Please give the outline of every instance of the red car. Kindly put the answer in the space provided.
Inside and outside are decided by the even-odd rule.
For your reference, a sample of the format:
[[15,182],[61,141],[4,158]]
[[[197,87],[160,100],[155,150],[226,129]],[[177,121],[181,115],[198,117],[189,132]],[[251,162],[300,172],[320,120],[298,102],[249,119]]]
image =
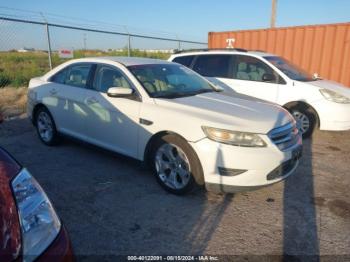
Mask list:
[[9,155],[5,150],[0,147],[0,261],[4,262],[9,261],[74,261],[71,244],[67,233],[46,194],[32,175]]

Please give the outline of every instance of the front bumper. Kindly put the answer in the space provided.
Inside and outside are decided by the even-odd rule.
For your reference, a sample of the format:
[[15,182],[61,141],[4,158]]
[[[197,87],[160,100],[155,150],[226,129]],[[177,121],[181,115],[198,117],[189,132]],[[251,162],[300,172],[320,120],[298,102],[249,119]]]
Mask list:
[[56,238],[40,257],[35,261],[39,261],[37,262],[44,261],[71,262],[75,261],[75,256],[74,258],[72,246],[67,232],[63,225],[60,231],[60,232]]
[[26,111],[27,109],[27,115],[30,120],[33,121],[33,115],[32,115],[35,104],[35,102],[28,94],[27,99],[27,106]]
[[[210,140],[206,138],[200,141],[191,144],[198,156],[202,165],[206,187],[210,191],[230,193],[253,190],[278,182],[293,174],[298,166],[301,155],[302,141],[300,136],[296,144],[284,151],[279,150],[266,136],[264,139],[268,146],[263,148],[256,148],[240,147],[223,144]],[[247,170],[241,174],[228,176],[220,174],[219,168],[223,168],[233,170]]]
[[318,114],[320,122],[320,130],[337,131],[341,131],[350,130],[350,104],[342,104],[329,101],[325,99],[315,101],[312,105],[314,107]]

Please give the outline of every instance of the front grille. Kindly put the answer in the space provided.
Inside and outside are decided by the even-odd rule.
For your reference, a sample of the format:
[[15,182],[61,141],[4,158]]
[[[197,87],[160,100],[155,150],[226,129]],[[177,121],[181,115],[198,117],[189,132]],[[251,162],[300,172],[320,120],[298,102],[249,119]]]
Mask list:
[[299,132],[294,122],[292,122],[282,126],[274,129],[269,132],[268,135],[272,142],[277,145],[278,148],[282,151],[286,150],[296,144],[299,138]]

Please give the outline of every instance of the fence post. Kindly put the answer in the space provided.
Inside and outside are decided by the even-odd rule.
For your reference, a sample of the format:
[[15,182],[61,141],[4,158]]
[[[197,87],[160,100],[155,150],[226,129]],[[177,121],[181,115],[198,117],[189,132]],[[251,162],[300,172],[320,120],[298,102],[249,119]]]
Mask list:
[[52,69],[52,64],[51,49],[51,45],[49,29],[48,21],[46,19],[43,13],[41,11],[40,14],[42,16],[43,20],[45,23],[46,32],[48,45],[48,51],[49,65],[51,71]]
[[51,71],[52,69],[52,62],[51,51],[51,47],[50,36],[48,23],[45,24],[47,36],[48,47],[48,51],[49,65]]

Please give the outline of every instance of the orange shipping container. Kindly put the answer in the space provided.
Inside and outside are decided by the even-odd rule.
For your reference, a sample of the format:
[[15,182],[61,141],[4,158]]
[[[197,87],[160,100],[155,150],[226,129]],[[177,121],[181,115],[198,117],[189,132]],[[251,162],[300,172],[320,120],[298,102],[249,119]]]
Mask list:
[[267,29],[224,32],[210,32],[208,36],[208,42],[209,48],[224,48],[231,47],[242,48],[250,50],[261,50],[281,56],[291,61],[312,74],[317,73],[323,78],[336,81],[350,87],[350,23],[339,23],[334,24],[303,26]]

